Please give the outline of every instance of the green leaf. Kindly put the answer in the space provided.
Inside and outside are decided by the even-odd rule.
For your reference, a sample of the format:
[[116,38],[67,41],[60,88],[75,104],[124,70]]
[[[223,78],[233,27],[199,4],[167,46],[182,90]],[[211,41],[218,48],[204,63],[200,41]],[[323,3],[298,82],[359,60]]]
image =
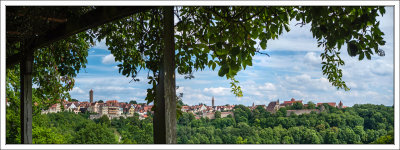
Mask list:
[[232,56],[236,56],[237,55],[240,53],[240,48],[239,47],[235,47],[231,49],[231,52]]
[[229,72],[229,67],[225,64],[223,65],[222,65],[218,73],[219,76],[222,77]]
[[288,24],[284,24],[284,27],[287,32],[291,31],[290,30],[290,28]]
[[217,53],[216,54],[220,56],[223,55],[225,55],[229,52],[225,49],[218,49],[214,51]]
[[365,54],[368,60],[371,60],[371,56],[369,52],[365,52]]
[[212,70],[215,70],[216,66],[216,65],[215,61],[212,65]]
[[261,48],[264,50],[267,48],[267,40],[266,39],[262,39],[260,43]]
[[347,47],[347,51],[349,55],[349,56],[353,57],[357,55],[358,49],[357,45],[354,43],[357,43],[353,40],[349,42],[348,43]]
[[364,53],[362,51],[359,56],[359,59],[360,61],[363,60],[364,56]]

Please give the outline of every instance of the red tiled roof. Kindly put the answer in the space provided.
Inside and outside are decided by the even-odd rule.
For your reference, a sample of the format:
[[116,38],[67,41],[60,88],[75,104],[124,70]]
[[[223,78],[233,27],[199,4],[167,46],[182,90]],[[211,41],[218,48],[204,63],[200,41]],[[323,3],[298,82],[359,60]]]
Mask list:
[[83,102],[79,104],[80,107],[84,107],[88,105],[89,104]]
[[119,104],[117,100],[108,100],[107,102],[106,100],[106,105],[109,106],[119,106]]
[[[335,107],[336,106],[336,102],[328,102],[325,104],[331,105],[329,106]],[[317,107],[318,106],[326,103],[317,103]]]
[[149,106],[144,106],[143,109],[145,111],[151,110],[152,106],[153,105],[147,105]]
[[297,102],[302,103],[302,100],[297,100],[299,101],[284,101],[284,104],[291,104]]
[[57,104],[54,104],[50,107],[52,108],[56,108],[57,106]]

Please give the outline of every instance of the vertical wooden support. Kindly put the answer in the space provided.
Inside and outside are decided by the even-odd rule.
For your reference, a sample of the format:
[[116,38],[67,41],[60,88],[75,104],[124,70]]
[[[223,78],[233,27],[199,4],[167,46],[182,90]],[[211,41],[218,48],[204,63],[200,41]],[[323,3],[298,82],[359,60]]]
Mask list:
[[175,67],[175,54],[174,31],[174,16],[173,5],[168,7],[164,7],[163,11],[165,20],[164,21],[164,29],[165,31],[163,36],[165,43],[165,48],[163,52],[164,58],[163,56],[164,82],[164,87],[165,109],[166,136],[166,144],[176,144],[176,98]]
[[20,84],[21,88],[20,95],[20,108],[21,134],[21,144],[32,144],[32,81],[33,59],[33,51],[29,50],[28,50],[24,53],[22,61],[20,63]]
[[176,144],[176,103],[175,80],[175,55],[174,32],[174,17],[173,6],[167,6],[163,7],[164,25],[164,31],[163,35],[164,43],[162,63],[163,63],[160,69],[159,83],[157,87],[156,96],[156,108],[154,118],[154,144]]

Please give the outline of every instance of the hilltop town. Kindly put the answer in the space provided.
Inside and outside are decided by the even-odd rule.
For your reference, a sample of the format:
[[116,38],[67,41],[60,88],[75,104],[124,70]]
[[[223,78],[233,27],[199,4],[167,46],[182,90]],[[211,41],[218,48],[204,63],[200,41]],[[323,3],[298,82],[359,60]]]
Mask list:
[[[63,100],[62,103],[57,103],[50,106],[48,110],[42,110],[42,114],[62,112],[61,105],[63,106],[63,111],[68,111],[76,113],[84,113],[88,112],[92,114],[89,119],[95,119],[105,115],[110,119],[122,117],[132,117],[136,112],[139,116],[139,119],[145,119],[149,115],[154,113],[151,109],[154,105],[148,105],[144,103],[140,104],[132,104],[125,102],[119,102],[116,100],[109,100],[104,102],[100,101],[93,102],[93,90],[90,90],[89,95],[90,102],[81,102],[77,101],[73,102]],[[281,108],[289,108],[295,105],[300,106],[301,109],[287,110],[287,117],[293,113],[298,115],[303,114],[307,114],[313,112],[319,113],[325,109],[323,105],[324,104],[341,109],[342,108],[346,108],[341,101],[336,106],[336,102],[318,103],[314,107],[309,107],[309,104],[303,104],[303,100],[295,100],[293,97],[291,100],[280,103],[279,100],[270,102],[268,105],[256,105],[248,106],[250,110],[254,110],[258,107],[260,107],[271,113],[275,113]],[[194,114],[196,119],[204,118],[215,119],[215,112],[217,111],[221,112],[221,119],[230,115],[234,115],[233,111],[236,105],[231,105],[215,106],[215,100],[213,96],[211,101],[212,105],[208,106],[204,104],[202,104],[191,106],[183,105],[180,111]],[[318,107],[320,109],[315,109]]]

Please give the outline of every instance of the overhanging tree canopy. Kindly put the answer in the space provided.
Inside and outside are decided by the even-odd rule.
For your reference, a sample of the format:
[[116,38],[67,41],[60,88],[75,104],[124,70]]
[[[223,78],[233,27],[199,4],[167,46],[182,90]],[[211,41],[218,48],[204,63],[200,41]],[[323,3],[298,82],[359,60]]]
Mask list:
[[[262,6],[248,7],[237,6],[233,7],[216,7],[212,6],[206,7],[176,7],[175,14],[178,19],[175,28],[176,70],[181,74],[190,74],[194,71],[210,68],[214,70],[217,65],[221,67],[217,74],[232,80],[232,91],[238,96],[243,95],[234,77],[238,71],[252,65],[252,56],[266,49],[268,40],[275,40],[282,34],[284,30],[289,31],[289,21],[295,19],[302,25],[310,23],[312,33],[322,51],[322,70],[331,84],[339,89],[349,90],[342,78],[342,71],[339,67],[346,63],[340,58],[343,45],[347,44],[347,53],[351,56],[358,56],[358,60],[371,59],[372,54],[384,55],[384,51],[378,48],[386,43],[382,38],[383,34],[379,28],[379,21],[375,20],[379,14],[383,15],[385,11],[384,7],[358,7],[354,6],[348,7],[266,7]],[[106,44],[114,55],[116,61],[120,61],[119,70],[123,75],[135,78],[141,69],[147,69],[153,73],[147,76],[154,88],[148,90],[147,99],[149,103],[153,101],[161,55],[162,38],[161,34],[165,29],[161,26],[163,17],[160,10],[154,9],[148,12],[139,13],[105,25],[93,30],[98,36],[98,40],[105,39]]]

